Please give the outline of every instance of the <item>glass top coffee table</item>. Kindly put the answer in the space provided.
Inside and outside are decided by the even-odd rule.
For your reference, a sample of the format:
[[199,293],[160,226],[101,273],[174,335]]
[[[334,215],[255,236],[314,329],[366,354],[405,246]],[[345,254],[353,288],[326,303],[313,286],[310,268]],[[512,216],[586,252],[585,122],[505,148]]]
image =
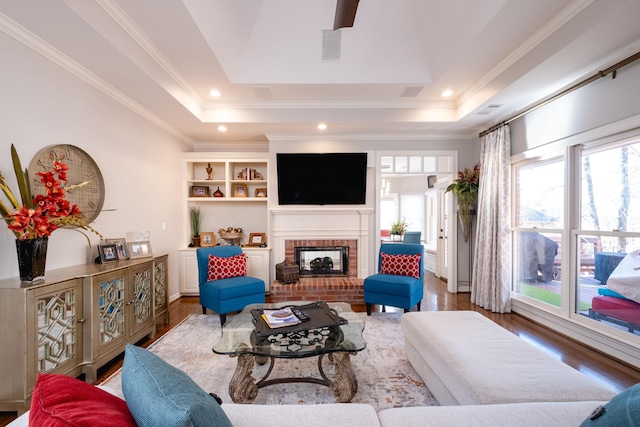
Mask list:
[[[213,348],[213,352],[237,358],[237,366],[229,386],[229,393],[234,403],[250,403],[256,398],[259,389],[270,385],[291,382],[302,382],[320,384],[329,387],[338,402],[350,402],[357,391],[357,380],[351,366],[350,355],[365,349],[366,343],[362,334],[365,324],[363,318],[352,311],[349,303],[333,302],[326,303],[333,313],[349,323],[319,328],[305,329],[289,332],[272,329],[273,334],[264,334],[251,310],[274,309],[292,306],[301,306],[314,303],[302,301],[293,302],[249,305],[243,311],[229,319],[222,329],[222,336]],[[276,359],[283,358],[296,359],[294,358],[318,357],[318,370],[321,378],[313,377],[292,377],[269,379]],[[252,377],[254,362],[262,365],[270,360],[270,365],[264,377],[257,381]],[[334,376],[330,380],[323,370],[322,361],[327,354],[334,365]],[[303,327],[303,322],[298,329]]]

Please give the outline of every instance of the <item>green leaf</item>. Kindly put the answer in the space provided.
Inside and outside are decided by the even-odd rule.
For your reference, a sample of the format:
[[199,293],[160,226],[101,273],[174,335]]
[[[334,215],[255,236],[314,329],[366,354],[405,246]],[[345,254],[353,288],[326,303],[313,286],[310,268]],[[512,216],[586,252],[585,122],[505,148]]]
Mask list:
[[11,151],[12,161],[17,181],[22,202],[23,205],[30,209],[34,208],[33,198],[30,192],[30,186],[25,176],[29,174],[27,170],[23,171],[17,151],[12,143],[11,147]]

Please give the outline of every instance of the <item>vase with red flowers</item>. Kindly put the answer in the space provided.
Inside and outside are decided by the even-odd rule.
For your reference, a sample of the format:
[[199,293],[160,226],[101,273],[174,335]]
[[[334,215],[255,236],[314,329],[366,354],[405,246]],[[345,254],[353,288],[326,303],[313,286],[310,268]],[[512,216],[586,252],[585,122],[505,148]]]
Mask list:
[[6,197],[8,204],[0,200],[0,214],[16,237],[16,246],[21,281],[29,282],[36,281],[44,277],[48,239],[52,232],[61,227],[72,228],[83,233],[90,245],[89,237],[81,230],[88,230],[95,233],[101,235],[82,219],[82,214],[77,205],[71,205],[64,194],[66,190],[89,183],[87,182],[72,186],[66,186],[68,166],[64,163],[55,161],[51,171],[40,172],[36,174],[46,189],[46,194],[32,195],[30,186],[28,170],[22,168],[16,149],[12,144],[11,149],[11,156],[20,196],[20,200],[16,197],[9,187],[4,176],[0,172],[0,188]]

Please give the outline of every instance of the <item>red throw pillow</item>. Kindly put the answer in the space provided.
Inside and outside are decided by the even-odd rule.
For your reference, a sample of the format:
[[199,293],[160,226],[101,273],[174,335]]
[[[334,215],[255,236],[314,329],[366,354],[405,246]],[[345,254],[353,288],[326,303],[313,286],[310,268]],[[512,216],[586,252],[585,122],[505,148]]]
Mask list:
[[382,261],[380,271],[380,273],[384,274],[408,276],[420,279],[420,262],[421,254],[408,255],[404,254],[388,254],[383,252],[381,253]]
[[34,426],[65,427],[93,427],[102,425],[125,426],[137,426],[124,400],[90,384],[69,376],[58,374],[38,374],[37,380],[33,393],[29,416],[29,425]]
[[243,253],[229,257],[218,257],[213,255],[209,255],[208,270],[208,281],[217,280],[234,277],[242,276],[246,276],[246,257]]

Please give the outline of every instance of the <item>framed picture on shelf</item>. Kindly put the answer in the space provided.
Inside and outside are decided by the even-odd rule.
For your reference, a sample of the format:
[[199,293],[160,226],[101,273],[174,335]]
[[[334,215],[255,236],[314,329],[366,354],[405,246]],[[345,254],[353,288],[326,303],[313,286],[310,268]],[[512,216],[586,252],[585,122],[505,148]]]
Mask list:
[[200,243],[201,247],[208,247],[213,246],[215,245],[214,238],[214,233],[212,232],[201,232],[200,235]]
[[247,186],[243,184],[234,184],[233,189],[234,198],[235,197],[247,197]]
[[258,246],[265,245],[266,243],[266,233],[250,233],[250,235],[248,245],[251,246]]
[[113,238],[109,239],[105,239],[106,244],[114,244],[116,248],[117,255],[119,260],[124,260],[129,259],[128,249],[127,247],[125,238]]
[[254,193],[254,197],[267,197],[267,188],[256,188]]
[[210,191],[208,186],[191,186],[191,192],[190,196],[193,197],[209,197],[210,195]]
[[138,258],[149,257],[153,255],[149,241],[137,241],[133,242],[128,242],[127,244],[129,251],[129,255],[131,259]]
[[102,263],[118,261],[118,255],[117,250],[115,244],[107,244],[105,245],[98,245],[98,250],[101,264]]

